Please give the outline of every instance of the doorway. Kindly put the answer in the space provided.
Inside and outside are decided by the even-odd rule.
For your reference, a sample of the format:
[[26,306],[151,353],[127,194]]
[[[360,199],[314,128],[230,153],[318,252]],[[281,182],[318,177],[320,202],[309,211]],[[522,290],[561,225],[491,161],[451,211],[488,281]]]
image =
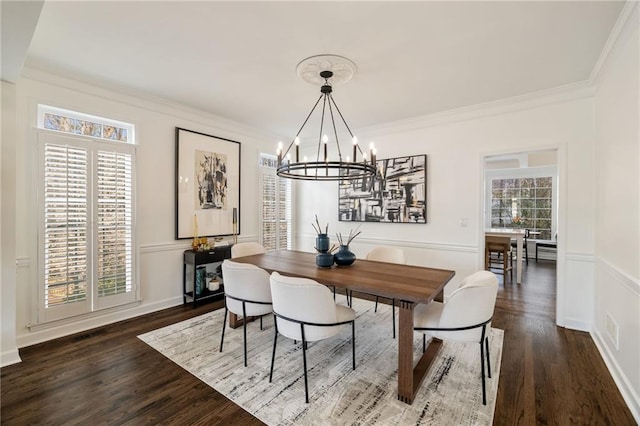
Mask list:
[[[555,312],[555,318],[559,316],[558,308],[561,293],[558,269],[558,250],[549,249],[557,240],[559,224],[560,186],[559,160],[560,150],[556,148],[513,152],[486,155],[482,156],[482,217],[483,231],[496,228],[523,229],[527,231],[526,247],[526,259],[523,259],[522,285],[515,284],[515,280],[506,280],[507,285],[502,286],[505,292],[505,297],[520,299],[525,311],[540,312]],[[481,236],[480,253],[484,265],[484,231]],[[556,310],[551,306],[554,300],[556,304]],[[520,263],[514,261],[514,268]],[[536,261],[536,250],[539,257]],[[541,302],[547,306],[540,306]]]

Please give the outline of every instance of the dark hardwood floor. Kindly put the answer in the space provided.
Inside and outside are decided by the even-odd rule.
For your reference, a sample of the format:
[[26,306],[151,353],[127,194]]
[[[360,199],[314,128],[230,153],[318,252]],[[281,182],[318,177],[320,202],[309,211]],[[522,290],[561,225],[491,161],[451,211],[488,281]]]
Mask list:
[[[22,349],[19,354],[24,362],[1,369],[1,403],[0,420],[3,425],[47,424],[99,424],[244,425],[262,424],[258,420],[139,340],[137,335],[201,314],[221,306],[217,303],[194,308],[190,306],[178,307]],[[496,425],[572,424],[631,425],[636,424],[588,333],[566,330],[555,326],[555,266],[553,262],[531,262],[524,270],[523,284],[500,284],[493,326],[506,330],[494,421]]]

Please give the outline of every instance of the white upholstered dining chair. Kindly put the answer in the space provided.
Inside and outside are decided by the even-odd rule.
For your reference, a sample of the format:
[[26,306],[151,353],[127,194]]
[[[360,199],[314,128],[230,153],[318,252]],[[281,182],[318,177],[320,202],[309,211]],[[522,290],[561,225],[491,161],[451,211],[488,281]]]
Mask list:
[[306,353],[307,343],[328,338],[338,334],[346,324],[351,324],[352,340],[352,367],[355,371],[355,311],[348,307],[337,305],[333,299],[331,291],[325,286],[311,279],[284,276],[274,271],[270,279],[273,302],[273,311],[275,319],[275,332],[269,382],[272,382],[277,340],[279,334],[291,339],[301,342],[303,359],[305,391],[305,402],[309,402]]
[[488,271],[479,271],[465,278],[458,289],[454,291],[444,303],[433,301],[427,304],[420,304],[414,310],[414,330],[423,333],[423,353],[426,346],[426,335],[445,340],[460,342],[480,344],[480,357],[483,399],[483,404],[486,405],[485,362],[486,358],[488,377],[491,378],[491,374],[488,335],[497,297],[498,281],[496,275]]
[[[401,248],[385,246],[376,246],[366,256],[366,260],[399,264],[406,264],[406,256],[404,252]],[[392,298],[392,318],[393,338],[396,338],[395,311],[395,299]],[[374,312],[377,312],[378,303],[380,295],[371,294],[375,296],[375,307]],[[352,294],[350,291],[348,301],[351,306]]]
[[232,259],[234,258],[253,255],[258,254],[262,254],[266,252],[266,249],[260,244],[256,242],[247,242],[243,243],[239,243],[232,245],[231,250],[231,255]]
[[236,262],[226,259],[222,265],[225,295],[225,310],[220,345],[220,352],[222,352],[228,311],[242,316],[244,347],[244,365],[247,366],[247,317],[260,317],[260,327],[262,331],[262,317],[273,312],[269,276],[266,271],[254,265]]

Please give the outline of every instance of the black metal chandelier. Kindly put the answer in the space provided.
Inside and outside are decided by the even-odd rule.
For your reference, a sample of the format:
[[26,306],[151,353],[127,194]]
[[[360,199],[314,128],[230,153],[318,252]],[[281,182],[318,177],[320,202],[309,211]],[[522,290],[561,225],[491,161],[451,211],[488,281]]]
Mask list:
[[[371,144],[368,160],[365,153],[360,147],[357,139],[353,134],[332,96],[332,86],[328,80],[334,76],[334,72],[326,69],[318,73],[319,77],[324,81],[321,87],[321,94],[288,147],[284,152],[281,142],[278,146],[277,175],[281,177],[302,180],[329,181],[339,181],[372,177],[376,174],[376,150]],[[307,161],[307,157],[300,158],[300,135],[319,104],[323,100],[316,157],[314,161]],[[349,156],[349,150],[343,151],[340,145],[334,112],[338,115],[351,138],[352,144],[352,157]],[[337,149],[337,160],[330,160],[328,156],[328,146],[330,138],[324,131],[326,127],[331,132]],[[330,123],[325,123],[325,117],[330,117]],[[291,152],[295,145],[295,153]]]

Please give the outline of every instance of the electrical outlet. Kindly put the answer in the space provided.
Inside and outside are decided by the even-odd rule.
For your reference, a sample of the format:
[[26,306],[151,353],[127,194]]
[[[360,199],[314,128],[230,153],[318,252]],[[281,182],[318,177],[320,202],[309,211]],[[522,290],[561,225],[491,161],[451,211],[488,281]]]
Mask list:
[[609,337],[614,344],[616,350],[618,350],[619,342],[619,329],[618,325],[611,314],[607,312],[606,317],[606,331]]
[[466,228],[468,224],[468,219],[466,218],[461,218],[460,221],[460,225],[462,228]]

